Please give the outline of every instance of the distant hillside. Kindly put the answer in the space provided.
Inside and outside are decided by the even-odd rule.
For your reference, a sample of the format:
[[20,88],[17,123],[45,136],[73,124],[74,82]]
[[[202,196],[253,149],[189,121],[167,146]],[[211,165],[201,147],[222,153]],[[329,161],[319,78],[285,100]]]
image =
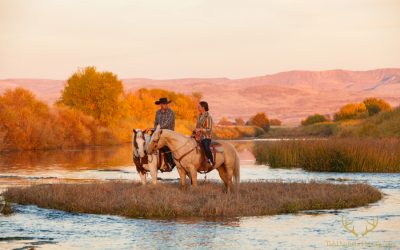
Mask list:
[[[308,115],[316,113],[331,114],[344,104],[351,102],[358,102],[367,97],[378,97],[384,99],[394,106],[400,105],[400,69],[387,68],[365,71],[331,70],[325,71],[292,71],[256,77],[239,79],[217,78],[195,78],[159,80],[135,78],[123,79],[126,90],[134,90],[140,88],[161,88],[185,93],[198,92],[203,93],[204,99],[209,102],[214,116],[218,119],[223,116],[230,118],[240,117],[247,118],[257,112],[265,112],[271,117],[280,119],[287,124],[297,124]],[[33,79],[6,79],[0,81],[0,91],[19,86],[32,90],[38,97],[51,103],[59,97],[64,84],[63,80]]]

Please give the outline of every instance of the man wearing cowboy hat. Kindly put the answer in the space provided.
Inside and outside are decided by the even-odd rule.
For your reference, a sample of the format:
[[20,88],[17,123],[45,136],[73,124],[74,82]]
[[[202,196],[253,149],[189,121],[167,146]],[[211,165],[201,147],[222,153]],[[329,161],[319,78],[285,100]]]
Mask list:
[[[175,126],[175,117],[174,113],[168,106],[169,103],[171,103],[171,100],[166,100],[168,99],[164,97],[159,99],[159,100],[155,102],[156,105],[160,105],[160,109],[156,112],[156,115],[154,125],[154,131],[156,128],[159,124],[161,129],[165,129],[174,130]],[[161,148],[160,151],[165,153],[168,162],[169,168],[167,171],[169,170],[170,171],[175,167],[175,163],[172,154],[170,150],[166,145],[165,147]]]

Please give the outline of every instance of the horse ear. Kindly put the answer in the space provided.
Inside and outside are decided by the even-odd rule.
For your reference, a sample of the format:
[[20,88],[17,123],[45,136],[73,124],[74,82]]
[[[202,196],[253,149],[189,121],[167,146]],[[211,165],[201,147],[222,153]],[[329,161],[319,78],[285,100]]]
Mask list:
[[133,129],[133,133],[136,134],[137,133],[136,129]]

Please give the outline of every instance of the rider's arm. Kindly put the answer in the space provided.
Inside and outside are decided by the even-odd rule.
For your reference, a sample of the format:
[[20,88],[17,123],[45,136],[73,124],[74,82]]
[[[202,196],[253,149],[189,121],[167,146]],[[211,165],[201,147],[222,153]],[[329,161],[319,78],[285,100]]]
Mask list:
[[211,132],[212,130],[212,126],[213,124],[211,116],[210,116],[208,117],[207,118],[207,119],[203,128],[202,129],[203,132]]
[[159,124],[159,120],[158,122],[159,118],[158,112],[156,112],[156,114],[154,124],[154,129],[155,131],[158,124]]
[[175,115],[173,111],[172,115],[172,119],[171,124],[172,122],[171,127],[172,127],[171,130],[175,130]]

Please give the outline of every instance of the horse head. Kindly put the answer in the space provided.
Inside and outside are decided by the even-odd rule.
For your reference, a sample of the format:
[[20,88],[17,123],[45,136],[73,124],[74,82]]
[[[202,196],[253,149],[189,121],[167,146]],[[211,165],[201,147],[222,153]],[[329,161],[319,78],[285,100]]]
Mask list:
[[146,142],[144,134],[140,129],[134,129],[133,131],[132,138],[132,142],[134,150],[135,157],[145,157],[146,153],[145,150],[145,146]]
[[160,127],[160,125],[159,124],[156,128],[156,129],[152,135],[150,140],[146,148],[146,150],[148,154],[152,154],[155,150],[159,149],[165,146],[165,141],[162,136],[162,130]]

